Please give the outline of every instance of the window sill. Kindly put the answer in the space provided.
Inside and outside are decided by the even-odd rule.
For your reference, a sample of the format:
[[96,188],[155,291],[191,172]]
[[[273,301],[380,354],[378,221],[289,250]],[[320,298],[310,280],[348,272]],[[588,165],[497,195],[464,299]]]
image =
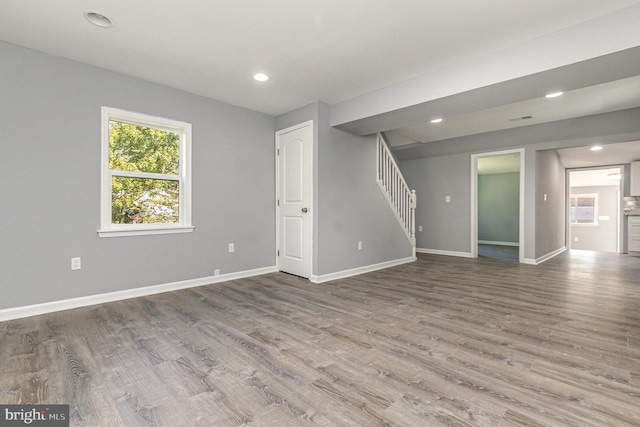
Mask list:
[[122,228],[116,229],[97,230],[99,237],[122,237],[130,236],[151,235],[164,234],[187,233],[193,232],[194,226],[175,226],[171,226],[147,228],[126,229]]

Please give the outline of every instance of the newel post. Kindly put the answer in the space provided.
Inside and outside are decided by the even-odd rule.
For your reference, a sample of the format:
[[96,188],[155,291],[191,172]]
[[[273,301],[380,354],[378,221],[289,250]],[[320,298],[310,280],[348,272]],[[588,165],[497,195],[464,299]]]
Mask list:
[[410,216],[410,234],[411,238],[415,240],[415,211],[417,203],[417,198],[415,189],[414,188],[411,192]]

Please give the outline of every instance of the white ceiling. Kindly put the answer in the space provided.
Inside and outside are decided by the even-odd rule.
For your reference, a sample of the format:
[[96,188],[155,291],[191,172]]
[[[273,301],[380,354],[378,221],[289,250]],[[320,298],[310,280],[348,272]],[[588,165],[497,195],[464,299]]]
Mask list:
[[622,172],[620,167],[616,168],[611,168],[588,170],[584,170],[572,171],[569,173],[570,185],[571,188],[581,187],[602,186],[619,186]]
[[501,174],[506,173],[514,173],[520,171],[520,155],[516,153],[508,154],[494,156],[482,157],[478,158],[477,163],[477,173],[480,175]]
[[[67,0],[61,1],[23,0],[0,0],[0,40],[134,76],[265,113],[277,115],[316,101],[333,104],[509,47],[612,13],[640,2],[636,0],[493,0],[486,2],[475,0],[272,0],[268,1],[242,0]],[[92,26],[82,15],[89,10],[112,18],[116,25],[107,29]],[[266,83],[253,82],[252,75],[259,71],[269,74],[272,78]],[[481,130],[474,122],[487,118],[480,112],[464,132]],[[420,130],[416,127],[402,132],[414,134]]]
[[600,166],[607,165],[619,165],[635,161],[640,160],[640,141],[633,141],[629,142],[603,145],[603,149],[599,151],[590,151],[591,146],[559,149],[557,151],[563,164],[567,168],[579,168]]
[[417,142],[426,143],[451,138],[498,130],[531,125],[621,110],[640,106],[640,76],[627,78],[565,92],[561,97],[549,99],[542,94],[536,98],[491,108],[474,111],[456,116],[447,116],[441,123],[433,124],[429,122],[393,130],[384,133],[392,146],[397,147]]
[[[426,143],[494,131],[621,110],[640,106],[640,0],[455,0],[184,0],[0,0],[0,40],[118,72],[271,115],[281,114],[319,100],[332,106],[332,124],[361,136],[383,130],[393,148],[405,157],[420,156],[419,147]],[[640,141],[617,149],[611,144],[595,157],[575,149],[558,151],[567,168],[626,163],[640,158]],[[110,17],[116,24],[110,28],[98,28],[85,20],[84,12],[96,12]],[[546,99],[542,91],[557,88],[566,91],[562,98]],[[270,80],[262,84],[251,79],[256,72],[268,73]],[[443,123],[433,125],[427,121],[437,115],[445,115]],[[513,166],[501,164],[493,170],[510,170]],[[398,101],[414,98],[413,104]]]

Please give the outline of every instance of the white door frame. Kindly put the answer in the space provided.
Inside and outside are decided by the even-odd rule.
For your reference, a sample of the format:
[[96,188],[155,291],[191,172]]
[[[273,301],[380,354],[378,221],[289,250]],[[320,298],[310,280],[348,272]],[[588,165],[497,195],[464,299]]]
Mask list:
[[[313,119],[305,122],[280,130],[275,133],[275,147],[274,151],[276,167],[275,172],[276,199],[275,208],[276,232],[276,267],[280,272],[280,258],[277,253],[280,247],[280,208],[278,204],[280,197],[280,158],[278,154],[279,144],[279,139],[280,135],[284,134],[309,126],[312,134],[311,147],[312,157],[314,152],[314,127]],[[315,211],[313,202],[315,198],[314,194],[315,188],[313,184],[313,158],[308,173],[312,181],[311,189],[312,193],[307,205],[310,212],[309,219],[308,253],[309,255],[307,262],[308,264],[309,278],[313,277],[313,266],[314,252],[313,235]]]
[[477,192],[478,174],[478,159],[485,157],[492,157],[511,154],[520,154],[519,187],[519,262],[523,264],[525,251],[524,230],[524,194],[525,148],[513,149],[474,154],[471,155],[471,227],[471,258],[478,258],[478,252],[477,248],[478,244],[477,232],[478,228],[478,196]]
[[621,164],[615,165],[596,166],[579,168],[574,168],[566,169],[566,193],[565,208],[566,214],[565,225],[566,229],[565,236],[565,245],[570,251],[572,243],[570,215],[569,209],[570,207],[571,185],[570,174],[575,171],[594,170],[612,169],[619,168],[621,176],[618,191],[616,215],[616,250],[618,254],[624,253],[624,238],[623,234],[624,214],[623,196],[624,192],[624,182],[625,176],[624,169],[624,165]]

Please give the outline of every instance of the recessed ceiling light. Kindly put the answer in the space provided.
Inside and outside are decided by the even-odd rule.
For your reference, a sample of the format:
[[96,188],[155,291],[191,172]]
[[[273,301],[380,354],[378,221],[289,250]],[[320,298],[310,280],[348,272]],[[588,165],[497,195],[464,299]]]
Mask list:
[[256,80],[262,82],[269,80],[269,76],[263,73],[258,73],[253,76],[253,78]]
[[84,15],[87,20],[93,24],[97,26],[105,28],[112,27],[114,24],[112,20],[106,16],[95,12],[86,12]]
[[550,93],[546,95],[545,94],[546,98],[553,98],[558,97],[564,94],[562,93],[564,92],[560,91],[558,92]]
[[435,118],[430,121],[430,122],[434,124],[442,122],[444,120],[441,118]]
[[594,146],[593,146],[589,149],[592,151],[599,151],[603,149],[603,147],[598,145]]

